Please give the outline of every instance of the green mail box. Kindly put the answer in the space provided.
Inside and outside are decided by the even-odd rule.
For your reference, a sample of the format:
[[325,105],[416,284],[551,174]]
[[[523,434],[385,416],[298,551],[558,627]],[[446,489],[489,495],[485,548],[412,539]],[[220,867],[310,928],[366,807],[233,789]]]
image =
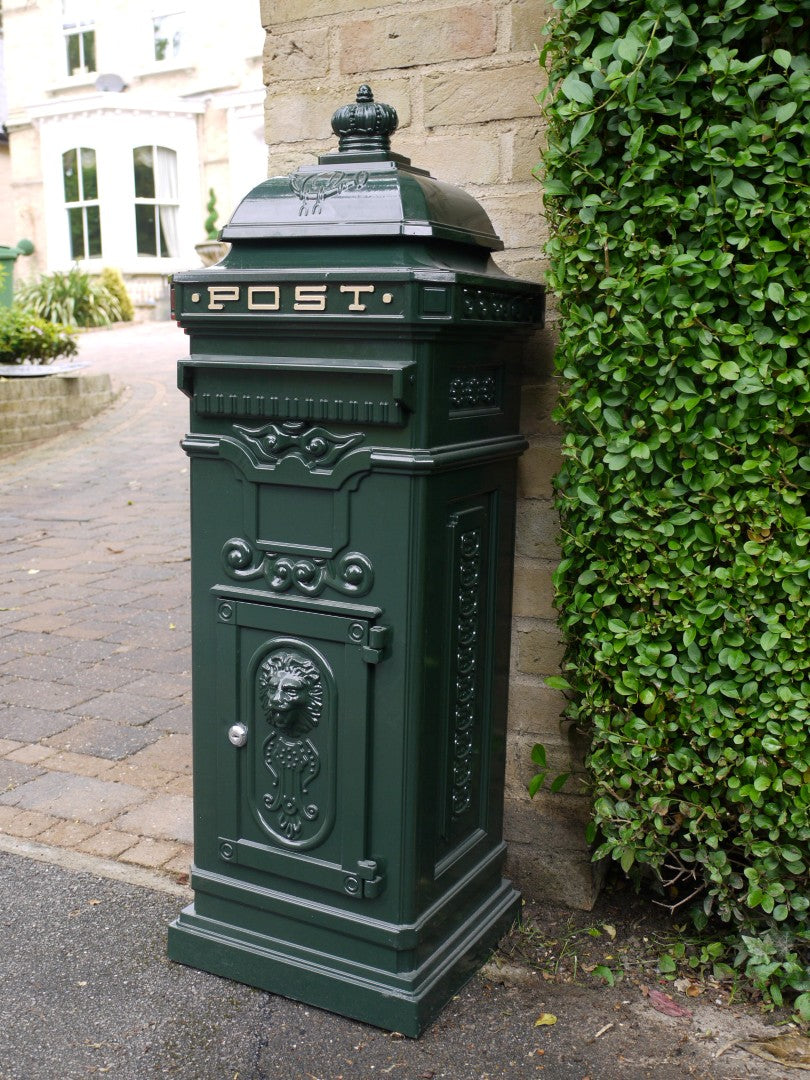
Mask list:
[[179,384],[190,400],[190,432],[182,443],[191,460],[195,854],[191,880],[196,899],[169,928],[169,954],[175,960],[408,1035],[417,1035],[469,976],[517,914],[519,895],[503,876],[502,808],[517,458],[526,444],[517,428],[522,341],[543,319],[543,289],[499,272],[489,255],[502,247],[479,203],[389,151],[397,114],[365,88],[332,118],[340,149],[286,177],[269,178],[246,196],[221,234],[233,247],[220,264],[174,276],[174,314],[190,338],[190,356],[179,363]]

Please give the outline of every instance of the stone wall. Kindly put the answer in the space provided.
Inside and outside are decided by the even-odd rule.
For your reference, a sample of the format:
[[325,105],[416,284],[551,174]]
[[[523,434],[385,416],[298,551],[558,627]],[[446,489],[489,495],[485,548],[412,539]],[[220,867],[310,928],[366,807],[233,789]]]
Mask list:
[[[401,122],[391,146],[440,179],[462,186],[482,203],[507,248],[496,260],[509,273],[539,281],[543,274],[542,246],[546,237],[539,186],[531,173],[538,159],[543,130],[536,98],[544,83],[535,52],[552,6],[540,0],[495,0],[461,3],[444,0],[261,0],[262,21],[267,33],[264,54],[269,175],[283,174],[336,147],[329,123],[335,107],[353,100],[359,83],[369,82],[377,99],[395,106]],[[566,787],[567,794],[540,793],[532,803],[525,788],[534,770],[529,756],[534,741],[545,743],[553,770],[577,769],[582,755],[560,728],[561,695],[544,685],[543,676],[557,672],[562,651],[552,601],[551,575],[558,557],[558,525],[551,503],[551,479],[559,466],[559,434],[550,418],[556,390],[550,376],[554,337],[552,316],[549,327],[530,344],[525,361],[522,427],[531,444],[520,465],[507,780],[506,834],[509,845],[509,871],[528,895],[566,900],[573,906],[589,908],[595,896],[593,871],[584,838],[588,807],[574,779]]]
[[82,375],[54,375],[0,378],[0,455],[11,453],[68,430],[106,408],[114,401],[116,396],[108,374]]

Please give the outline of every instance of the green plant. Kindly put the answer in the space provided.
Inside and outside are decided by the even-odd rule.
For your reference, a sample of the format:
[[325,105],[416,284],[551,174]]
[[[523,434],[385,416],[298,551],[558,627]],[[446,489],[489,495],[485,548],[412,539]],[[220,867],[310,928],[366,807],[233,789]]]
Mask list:
[[[563,556],[555,581],[566,639],[567,716],[592,731],[589,769],[593,789],[595,858],[610,856],[628,873],[653,872],[668,889],[672,909],[692,902],[698,926],[717,919],[733,925],[742,944],[732,962],[750,979],[796,993],[806,1009],[806,987],[797,973],[807,956],[810,879],[810,346],[810,22],[804,0],[625,0],[560,0],[543,58],[549,67],[548,149],[544,156],[545,201],[551,227],[550,282],[559,297],[562,331],[556,362],[563,382],[558,418],[564,426],[564,466],[557,480]],[[783,944],[777,959],[753,961],[754,945],[779,939]]]
[[24,283],[16,289],[16,298],[20,305],[51,321],[83,327],[107,325],[122,318],[121,300],[116,294],[75,265],[67,272],[56,272],[44,275],[35,280]]
[[214,189],[210,187],[208,201],[206,205],[207,215],[204,222],[204,227],[207,240],[218,240],[218,232],[216,226],[218,215],[216,208],[216,195]]
[[100,272],[99,283],[113,296],[118,300],[119,308],[118,320],[131,322],[134,318],[134,307],[128,293],[121,273],[118,269],[107,267]]
[[77,351],[76,340],[70,328],[46,320],[16,305],[9,308],[0,307],[0,364],[21,364],[27,362],[37,364],[48,364],[58,357],[75,355]]

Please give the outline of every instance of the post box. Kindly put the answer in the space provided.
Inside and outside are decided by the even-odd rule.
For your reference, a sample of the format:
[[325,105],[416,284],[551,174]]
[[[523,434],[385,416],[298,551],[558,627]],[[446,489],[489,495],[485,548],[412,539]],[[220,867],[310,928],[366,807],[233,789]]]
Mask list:
[[516,916],[520,895],[503,876],[502,809],[517,458],[526,444],[517,427],[522,340],[543,320],[543,287],[504,275],[489,257],[502,246],[480,204],[389,150],[397,114],[364,88],[332,118],[340,148],[291,174],[264,181],[246,196],[221,234],[233,247],[222,263],[174,275],[174,316],[190,337],[190,356],[179,363],[179,384],[190,400],[191,530],[195,850],[191,881],[196,898],[169,929],[169,955],[175,960],[414,1037],[470,975]]

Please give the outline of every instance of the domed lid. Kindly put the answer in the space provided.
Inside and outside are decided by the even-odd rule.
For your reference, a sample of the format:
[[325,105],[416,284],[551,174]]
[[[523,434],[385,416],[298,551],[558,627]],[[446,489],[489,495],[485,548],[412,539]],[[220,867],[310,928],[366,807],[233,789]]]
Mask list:
[[302,167],[288,177],[273,177],[256,186],[240,203],[220,236],[227,241],[248,239],[366,237],[400,236],[451,240],[495,250],[504,248],[481,205],[463,190],[432,178],[426,171],[411,166],[409,159],[390,151],[390,138],[399,123],[394,107],[375,102],[369,85],[360,86],[355,101],[336,110],[331,125],[339,140],[337,152],[319,156],[318,165]]

